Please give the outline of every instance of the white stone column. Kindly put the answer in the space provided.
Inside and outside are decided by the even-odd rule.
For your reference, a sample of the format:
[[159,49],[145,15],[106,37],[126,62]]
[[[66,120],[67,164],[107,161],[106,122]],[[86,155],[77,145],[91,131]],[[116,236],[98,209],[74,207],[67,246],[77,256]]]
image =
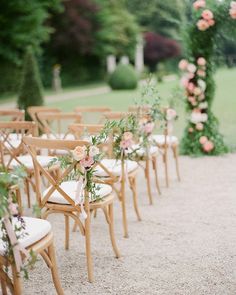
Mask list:
[[108,55],[106,60],[107,62],[107,71],[110,75],[116,68],[116,57],[113,55]]
[[144,46],[142,37],[139,37],[138,40],[136,47],[135,56],[135,68],[138,73],[141,73],[143,71],[144,67]]
[[126,65],[130,64],[129,63],[129,57],[127,56],[122,56],[120,60],[120,63]]

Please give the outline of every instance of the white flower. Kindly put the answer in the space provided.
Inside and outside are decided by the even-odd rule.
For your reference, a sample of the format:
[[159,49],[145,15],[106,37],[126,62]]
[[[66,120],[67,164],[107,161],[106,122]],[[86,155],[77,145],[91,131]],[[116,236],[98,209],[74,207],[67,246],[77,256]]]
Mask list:
[[202,122],[206,122],[208,118],[207,114],[198,112],[192,112],[190,119],[191,122],[195,124]]
[[205,91],[206,87],[206,82],[201,79],[198,80],[198,85],[200,86],[203,91]]
[[207,102],[203,102],[199,104],[199,108],[202,109],[207,109],[208,107],[208,103]]
[[95,146],[90,146],[89,151],[89,156],[93,157],[99,154],[100,151],[98,150],[100,149]]
[[72,152],[73,158],[77,161],[79,161],[86,157],[86,146],[77,146]]
[[197,68],[194,64],[190,63],[189,65],[188,63],[187,70],[191,73],[195,73],[197,69]]

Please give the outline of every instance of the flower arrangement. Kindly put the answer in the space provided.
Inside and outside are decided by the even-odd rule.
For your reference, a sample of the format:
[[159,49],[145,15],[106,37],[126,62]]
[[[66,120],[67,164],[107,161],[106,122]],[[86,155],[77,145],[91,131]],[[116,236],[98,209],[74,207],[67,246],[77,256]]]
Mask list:
[[[4,255],[10,263],[15,263],[16,267],[18,273],[23,272],[25,278],[28,278],[28,268],[33,266],[37,258],[31,250],[29,254],[24,248],[19,245],[18,240],[27,233],[24,232],[25,226],[24,220],[22,218],[19,213],[17,201],[13,186],[20,185],[23,178],[27,176],[25,172],[21,167],[14,170],[14,175],[4,171],[0,173],[0,221],[1,235],[0,237],[3,242],[4,247],[5,251]],[[26,258],[25,262],[23,262],[21,254],[23,254]],[[15,221],[13,225],[13,218],[15,218]]]
[[[186,107],[188,114],[188,124],[185,130],[184,136],[181,142],[181,153],[191,155],[216,155],[224,153],[228,151],[227,147],[224,143],[222,135],[219,132],[218,121],[211,111],[211,107],[214,96],[215,89],[215,85],[213,77],[214,69],[214,51],[217,44],[218,33],[220,29],[224,30],[224,34],[228,34],[232,35],[235,29],[233,22],[236,4],[235,6],[236,1],[231,1],[227,0],[223,1],[198,0],[193,3],[192,18],[192,23],[188,23],[187,32],[185,41],[188,55],[188,58],[180,61],[179,68],[182,72],[181,84],[185,90],[186,102]],[[207,138],[206,143],[201,143],[199,139],[203,137]]]

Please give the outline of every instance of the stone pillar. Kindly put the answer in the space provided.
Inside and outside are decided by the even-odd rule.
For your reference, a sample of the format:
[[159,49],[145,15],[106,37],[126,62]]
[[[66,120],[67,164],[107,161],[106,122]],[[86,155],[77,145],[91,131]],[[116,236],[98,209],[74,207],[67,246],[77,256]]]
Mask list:
[[130,64],[129,63],[129,57],[127,56],[122,56],[120,60],[120,63],[126,65]]
[[139,39],[138,37],[138,41],[136,46],[135,57],[135,68],[138,73],[141,73],[143,71],[144,67],[144,49],[143,40],[141,36]]
[[107,71],[110,75],[116,68],[116,57],[113,55],[108,55],[107,58]]
[[61,70],[61,66],[59,64],[55,64],[57,65],[54,65],[53,70],[53,88],[56,92],[60,92],[62,91],[61,82],[60,74]]

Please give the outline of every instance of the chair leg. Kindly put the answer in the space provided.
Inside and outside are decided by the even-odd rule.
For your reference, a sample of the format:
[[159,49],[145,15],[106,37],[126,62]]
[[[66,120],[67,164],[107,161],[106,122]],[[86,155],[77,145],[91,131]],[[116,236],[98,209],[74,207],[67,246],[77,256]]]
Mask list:
[[141,221],[142,220],[139,212],[137,200],[137,194],[136,181],[136,177],[131,177],[133,178],[129,178],[130,185],[133,195],[133,201],[134,207],[137,217],[138,221]]
[[178,153],[178,147],[177,145],[173,145],[172,147],[173,153],[175,160],[176,166],[176,170],[178,181],[181,181],[180,173],[179,168]]
[[68,250],[69,248],[69,238],[70,234],[69,230],[70,232],[69,220],[69,216],[65,214],[64,216],[65,218],[65,249]]
[[89,213],[85,221],[85,234],[86,252],[87,263],[88,275],[88,279],[90,283],[92,283],[94,279],[93,270],[92,260],[91,249],[91,245],[90,228],[90,215]]
[[161,192],[159,182],[157,168],[157,164],[156,157],[153,157],[152,160],[153,168],[155,176],[156,187],[159,195],[161,195]]
[[7,295],[7,292],[6,283],[2,278],[1,281],[1,285],[2,295]]
[[147,185],[147,189],[149,201],[149,204],[152,205],[153,203],[153,201],[151,189],[150,173],[150,164],[149,159],[146,159],[145,174]]
[[163,159],[165,171],[165,177],[166,183],[166,187],[169,187],[169,182],[168,167],[168,151],[167,147],[165,147],[163,153]]
[[63,295],[64,293],[61,284],[59,276],[58,271],[56,260],[54,247],[53,243],[51,243],[48,248],[48,254],[51,261],[52,266],[51,269],[52,278],[58,295]]
[[12,277],[14,289],[14,295],[20,295],[24,294],[22,292],[22,283],[20,275],[17,272],[16,267],[13,263],[12,265]]
[[123,178],[121,181],[121,198],[122,214],[122,218],[124,233],[124,238],[128,238],[129,237],[128,234],[127,217],[126,210],[125,189],[125,181]]
[[116,243],[114,231],[114,226],[113,209],[113,203],[108,206],[109,222],[108,221],[109,226],[109,230],[111,242],[116,258],[120,258],[121,256],[117,246]]
[[31,204],[30,193],[29,181],[26,177],[25,183],[25,187],[26,193],[27,198],[28,208],[31,208]]

